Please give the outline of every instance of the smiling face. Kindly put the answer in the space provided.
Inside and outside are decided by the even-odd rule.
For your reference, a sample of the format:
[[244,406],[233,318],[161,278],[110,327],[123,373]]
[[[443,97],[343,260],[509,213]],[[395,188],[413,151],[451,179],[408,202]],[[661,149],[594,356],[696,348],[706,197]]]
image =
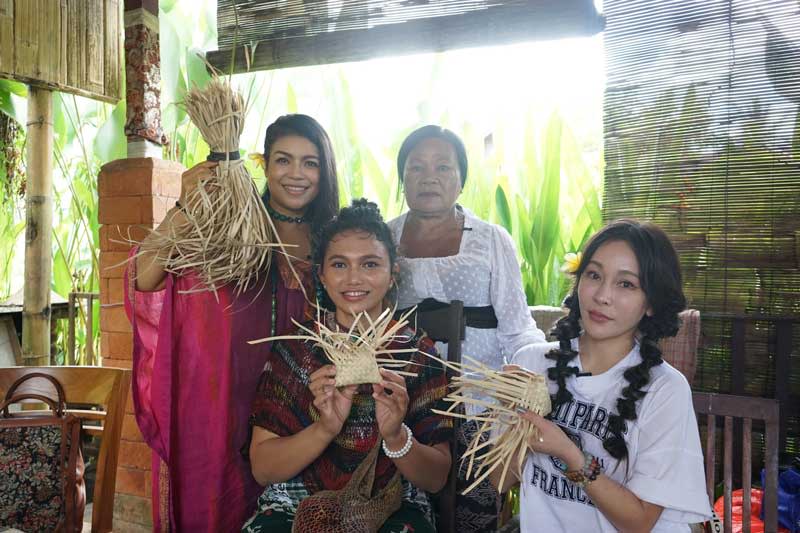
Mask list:
[[449,142],[437,137],[431,137],[421,141],[410,151],[405,163],[403,179],[406,200],[410,209],[416,211],[427,214],[433,214],[447,211],[453,208],[462,189],[460,172],[455,149]]
[[651,314],[645,293],[641,287],[639,264],[635,254],[631,247],[624,241],[610,241],[601,245],[590,259],[579,280],[578,290],[581,318],[584,331],[593,341],[616,342],[623,344],[632,343],[639,323],[645,314]]
[[371,234],[358,230],[348,230],[334,236],[329,242],[324,259],[320,267],[320,278],[329,296],[336,307],[336,318],[339,323],[349,327],[352,323],[354,315],[365,311],[375,320],[384,309],[384,299],[390,287],[392,279],[392,266],[386,246]]
[[278,138],[273,144],[268,158],[266,171],[270,196],[270,205],[280,213],[291,216],[302,216],[308,206],[316,197],[319,191],[320,170],[318,149],[312,142],[301,136],[289,135]]

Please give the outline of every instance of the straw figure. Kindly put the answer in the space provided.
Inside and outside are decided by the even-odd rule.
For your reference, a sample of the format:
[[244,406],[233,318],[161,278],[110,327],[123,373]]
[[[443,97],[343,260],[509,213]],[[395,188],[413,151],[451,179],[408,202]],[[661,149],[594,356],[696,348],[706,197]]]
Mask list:
[[214,177],[201,182],[189,195],[183,208],[186,221],[168,233],[152,230],[154,235],[140,244],[140,253],[157,251],[161,257],[168,257],[165,266],[167,272],[178,274],[189,269],[194,269],[205,283],[186,292],[213,290],[232,282],[238,295],[255,284],[259,274],[267,271],[270,265],[272,252],[275,247],[283,248],[279,241],[275,227],[267,212],[256,187],[239,154],[239,140],[243,130],[247,105],[242,96],[223,79],[216,77],[205,88],[188,90],[183,104],[190,118],[212,151],[207,160],[219,161]]
[[[382,382],[379,367],[387,368],[403,376],[413,377],[416,375],[399,369],[409,364],[407,361],[396,361],[391,356],[395,353],[415,352],[415,349],[390,350],[385,348],[396,338],[398,332],[408,325],[407,318],[414,310],[402,315],[398,321],[391,325],[393,311],[387,308],[374,322],[366,312],[358,314],[349,330],[334,330],[325,325],[319,317],[319,307],[316,323],[319,333],[292,320],[295,325],[307,334],[303,335],[289,335],[272,337],[250,341],[250,344],[286,339],[295,339],[309,341],[322,348],[327,357],[336,366],[335,387],[341,387],[349,385]],[[358,324],[368,324],[364,328],[358,329]]]
[[[467,494],[484,480],[496,469],[502,467],[501,486],[510,467],[514,464],[521,475],[530,439],[538,437],[538,432],[534,424],[516,415],[521,410],[532,411],[543,416],[551,412],[551,401],[545,377],[522,370],[497,371],[465,355],[467,361],[458,364],[443,360],[440,362],[459,373],[451,381],[452,392],[444,399],[452,405],[445,411],[433,410],[440,414],[479,422],[479,428],[462,456],[462,463],[467,465],[467,478],[474,477],[474,481],[462,493]],[[468,404],[484,410],[474,415],[466,415],[461,407]],[[472,397],[476,393],[492,399],[492,401]],[[483,434],[488,434],[488,439],[481,443]]]

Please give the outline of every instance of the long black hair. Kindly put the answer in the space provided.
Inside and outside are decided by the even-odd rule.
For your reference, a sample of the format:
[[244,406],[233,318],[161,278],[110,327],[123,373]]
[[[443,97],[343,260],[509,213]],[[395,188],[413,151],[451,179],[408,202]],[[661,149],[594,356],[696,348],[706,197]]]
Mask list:
[[678,313],[686,307],[686,299],[682,290],[680,266],[677,254],[668,236],[655,224],[626,219],[622,219],[609,224],[593,236],[586,246],[579,266],[575,274],[575,282],[571,292],[564,303],[569,313],[557,322],[551,333],[559,340],[559,348],[550,351],[545,357],[555,361],[555,366],[548,369],[548,377],[559,385],[553,400],[553,413],[559,406],[572,400],[572,395],[566,386],[566,380],[578,373],[578,368],[567,364],[578,355],[572,348],[572,340],[580,335],[580,306],[578,296],[578,287],[583,273],[598,248],[608,242],[619,241],[627,243],[633,251],[638,261],[640,282],[653,315],[645,314],[639,323],[641,363],[626,370],[623,375],[628,382],[616,404],[617,412],[610,415],[603,445],[610,455],[617,459],[627,458],[628,452],[623,434],[626,430],[626,420],[637,419],[636,402],[646,394],[642,389],[650,382],[650,369],[663,362],[658,342],[661,338],[673,336],[677,333],[680,323]]
[[[384,245],[389,257],[389,267],[393,272],[397,256],[397,248],[390,229],[384,221],[377,204],[364,198],[354,199],[350,206],[341,209],[338,215],[320,227],[318,231],[313,234],[313,254],[315,282],[321,288],[318,277],[324,261],[325,255],[332,239],[342,233],[349,231],[360,231],[372,236]],[[334,307],[332,302],[324,290],[317,290],[317,297],[322,306],[332,310]]]
[[[296,135],[306,139],[316,146],[319,154],[319,191],[316,197],[305,211],[309,214],[312,232],[317,230],[325,223],[335,216],[339,209],[339,197],[335,158],[330,139],[323,127],[313,118],[304,114],[287,114],[280,117],[267,127],[264,144],[264,158],[268,163],[272,147],[277,140],[283,137]],[[266,202],[270,191],[267,187],[262,199]]]

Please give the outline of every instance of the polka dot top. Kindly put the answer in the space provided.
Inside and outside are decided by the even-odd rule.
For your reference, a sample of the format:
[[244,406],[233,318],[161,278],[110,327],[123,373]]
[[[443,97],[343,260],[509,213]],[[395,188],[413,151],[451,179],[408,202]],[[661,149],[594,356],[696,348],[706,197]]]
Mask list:
[[[458,254],[453,256],[425,258],[398,257],[400,269],[398,308],[403,309],[417,304],[428,297],[443,302],[461,299],[466,307],[493,306],[499,323],[497,329],[480,329],[467,327],[461,352],[494,368],[501,368],[504,356],[510,361],[518,349],[526,345],[545,342],[545,335],[537,326],[530,313],[523,288],[519,264],[510,234],[500,226],[482,221],[466,208],[461,208],[465,217],[463,234]],[[388,223],[396,243],[400,244],[407,215],[404,213]],[[446,346],[438,343],[439,354],[447,354]]]

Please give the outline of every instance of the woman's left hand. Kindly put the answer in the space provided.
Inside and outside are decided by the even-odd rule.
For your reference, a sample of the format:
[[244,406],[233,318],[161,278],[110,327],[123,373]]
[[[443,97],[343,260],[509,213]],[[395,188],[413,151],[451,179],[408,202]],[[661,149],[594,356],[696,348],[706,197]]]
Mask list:
[[380,384],[373,384],[373,397],[376,403],[376,416],[381,437],[386,441],[390,449],[401,448],[406,441],[406,435],[401,426],[406,416],[409,400],[404,378],[390,370],[380,369],[383,380]]
[[519,414],[521,418],[529,421],[538,428],[538,435],[531,437],[528,443],[529,448],[533,451],[557,457],[566,463],[569,470],[578,470],[583,467],[584,459],[583,453],[578,447],[557,424],[531,411],[527,411]]

